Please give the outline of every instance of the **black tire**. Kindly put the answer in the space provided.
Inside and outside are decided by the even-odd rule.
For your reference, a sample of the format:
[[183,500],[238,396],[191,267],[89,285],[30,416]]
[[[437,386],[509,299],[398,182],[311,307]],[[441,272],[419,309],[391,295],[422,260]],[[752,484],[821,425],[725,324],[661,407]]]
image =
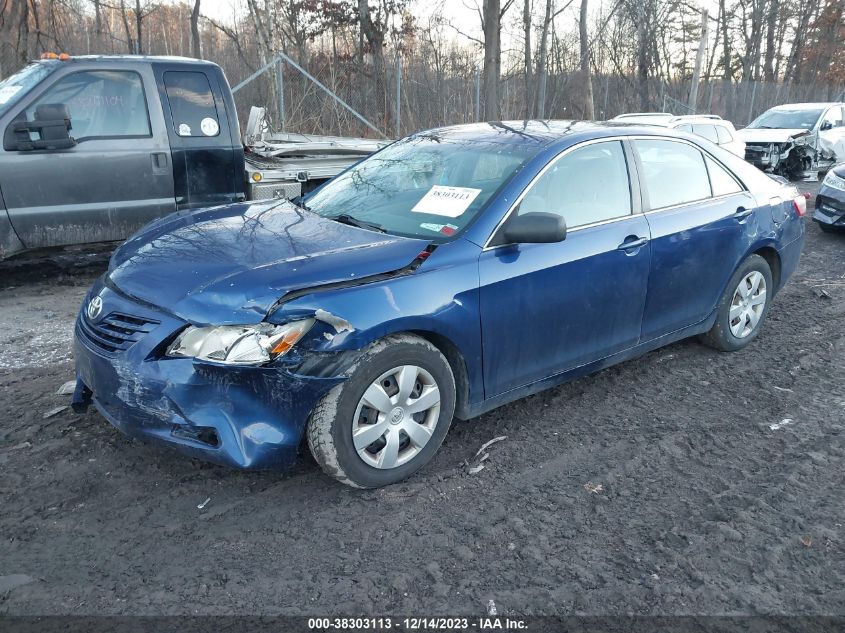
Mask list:
[[[767,261],[762,257],[755,254],[745,259],[737,269],[727,285],[718,305],[716,320],[710,331],[701,337],[702,342],[721,351],[736,351],[745,347],[757,337],[762,328],[769,310],[774,290],[771,269]],[[730,325],[730,312],[732,300],[741,280],[754,271],[758,272],[763,275],[765,282],[766,294],[764,306],[758,322],[751,332],[742,338],[737,337],[732,333]]]
[[[454,376],[446,359],[435,346],[420,337],[402,334],[389,336],[372,344],[347,372],[348,379],[331,390],[320,400],[310,415],[306,433],[310,450],[324,472],[345,484],[359,488],[375,488],[398,482],[410,476],[428,463],[439,448],[449,429],[454,414],[456,393]],[[410,461],[389,469],[377,468],[365,462],[355,449],[352,436],[355,413],[365,391],[384,373],[402,365],[415,365],[427,371],[436,383],[440,393],[440,411],[429,440]]]

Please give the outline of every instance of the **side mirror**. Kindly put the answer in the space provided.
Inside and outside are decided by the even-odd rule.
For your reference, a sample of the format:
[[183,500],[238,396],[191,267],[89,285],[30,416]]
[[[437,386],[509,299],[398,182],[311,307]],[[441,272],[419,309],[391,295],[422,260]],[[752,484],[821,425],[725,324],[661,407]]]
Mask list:
[[[69,149],[76,145],[76,141],[69,135],[72,126],[68,108],[65,104],[41,104],[35,108],[34,121],[15,121],[8,127],[4,140],[4,149],[14,151],[50,150]],[[32,140],[32,132],[39,136],[37,140]]]
[[830,130],[833,128],[833,124],[829,121],[824,121],[826,122],[823,122],[820,128],[820,131],[825,131]]
[[503,227],[503,243],[555,243],[565,240],[567,231],[565,220],[560,215],[542,212],[530,212],[522,215],[518,215],[509,219]]

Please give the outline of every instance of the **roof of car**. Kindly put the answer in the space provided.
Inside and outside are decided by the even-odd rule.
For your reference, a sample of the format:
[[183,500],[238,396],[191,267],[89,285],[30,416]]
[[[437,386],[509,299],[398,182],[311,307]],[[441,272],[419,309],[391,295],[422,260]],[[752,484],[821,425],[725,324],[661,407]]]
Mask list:
[[591,121],[567,120],[522,120],[480,123],[461,124],[418,132],[415,136],[428,136],[457,141],[464,140],[469,141],[508,144],[531,144],[541,147],[569,137],[589,137],[591,133],[597,137],[610,136],[623,130],[625,135],[638,133],[651,135],[667,133],[673,135],[678,133],[666,126],[655,126],[636,122],[618,121],[595,122]]
[[566,135],[598,127],[594,122],[570,120],[521,120],[513,121],[484,122],[455,125],[431,129],[417,134],[422,135],[439,136],[453,140],[465,140],[507,143],[519,142],[540,145],[545,145]]
[[810,102],[806,103],[794,103],[778,105],[770,109],[775,110],[792,110],[815,109],[819,109],[834,106],[840,106],[845,105],[843,102]]
[[69,59],[60,61],[59,63],[82,62],[129,62],[142,63],[165,62],[174,62],[182,64],[211,65],[216,65],[212,62],[193,58],[174,56],[136,55],[71,55]]

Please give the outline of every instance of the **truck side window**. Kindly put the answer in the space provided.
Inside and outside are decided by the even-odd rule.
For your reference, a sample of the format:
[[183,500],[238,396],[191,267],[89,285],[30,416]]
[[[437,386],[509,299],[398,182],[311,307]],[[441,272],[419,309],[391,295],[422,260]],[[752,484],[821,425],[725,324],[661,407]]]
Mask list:
[[219,135],[219,122],[213,95],[208,79],[204,73],[183,71],[170,71],[164,73],[164,82],[173,121],[174,130],[177,135],[185,137],[196,136],[204,136],[211,137]]
[[66,107],[71,119],[71,135],[79,141],[98,138],[151,137],[151,131],[145,95],[140,75],[134,71],[98,70],[72,73],[60,79],[33,103],[26,111],[26,118],[31,121],[43,118],[50,112],[59,111],[61,105]]
[[733,139],[733,138],[728,129],[724,126],[717,125],[716,128],[718,136],[719,144],[730,143]]

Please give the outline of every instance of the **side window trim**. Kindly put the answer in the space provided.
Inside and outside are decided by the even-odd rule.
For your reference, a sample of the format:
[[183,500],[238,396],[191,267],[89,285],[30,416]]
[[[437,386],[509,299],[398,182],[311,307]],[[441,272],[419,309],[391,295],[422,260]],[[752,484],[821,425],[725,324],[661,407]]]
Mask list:
[[[633,154],[633,148],[629,148],[627,142],[630,137],[619,136],[587,140],[564,149],[547,162],[545,166],[536,174],[515,199],[507,211],[486,240],[483,250],[487,250],[504,246],[509,244],[492,244],[504,225],[518,209],[520,204],[533,187],[557,162],[570,153],[590,145],[608,142],[617,142],[621,144],[627,168],[631,213],[613,218],[571,228],[571,232],[607,223],[619,221],[638,216],[645,209],[640,204],[640,200],[634,197],[635,188],[631,166],[631,159],[629,151]],[[642,190],[637,180],[636,189],[638,193]]]
[[73,137],[77,144],[94,140],[146,139],[153,137],[149,103],[144,78],[138,71],[125,68],[107,67],[103,68],[90,68],[71,71],[60,76],[53,82],[42,89],[36,96],[20,109],[12,120],[16,120],[21,115],[26,116],[26,111],[35,106],[53,88],[69,77],[85,73],[96,72],[114,72],[135,75],[139,80],[145,111],[147,126],[149,133],[140,135],[105,135]]

